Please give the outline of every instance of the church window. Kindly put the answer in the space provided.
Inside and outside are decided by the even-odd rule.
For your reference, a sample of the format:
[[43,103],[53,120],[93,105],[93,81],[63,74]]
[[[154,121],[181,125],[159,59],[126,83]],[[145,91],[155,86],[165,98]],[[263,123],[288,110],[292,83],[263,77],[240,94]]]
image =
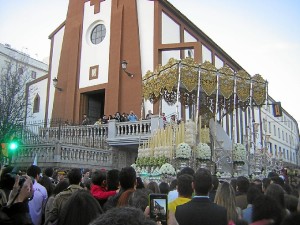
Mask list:
[[101,43],[105,37],[106,33],[106,28],[104,24],[100,24],[96,25],[93,29],[91,33],[91,42],[96,45],[97,44]]
[[37,94],[34,99],[33,109],[33,113],[38,113],[39,112],[40,104],[40,96]]

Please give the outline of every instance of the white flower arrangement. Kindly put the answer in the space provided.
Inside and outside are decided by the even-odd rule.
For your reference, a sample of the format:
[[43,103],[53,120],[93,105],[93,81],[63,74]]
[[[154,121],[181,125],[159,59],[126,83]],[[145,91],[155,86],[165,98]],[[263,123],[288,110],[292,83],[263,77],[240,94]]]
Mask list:
[[211,158],[211,150],[209,145],[205,143],[199,143],[197,147],[196,158],[200,160],[201,161],[209,161]]
[[196,143],[196,126],[195,122],[191,121],[187,121],[185,124],[185,142],[191,146],[194,146]]
[[181,143],[177,146],[176,151],[176,158],[187,159],[189,159],[191,156],[191,147],[186,143]]
[[246,149],[244,145],[240,143],[235,143],[234,146],[232,154],[232,159],[234,163],[234,164],[239,165],[243,165],[245,164],[246,156]]
[[176,173],[175,169],[171,164],[167,163],[166,163],[164,164],[163,164],[159,170],[159,173],[162,174],[172,175],[176,175]]

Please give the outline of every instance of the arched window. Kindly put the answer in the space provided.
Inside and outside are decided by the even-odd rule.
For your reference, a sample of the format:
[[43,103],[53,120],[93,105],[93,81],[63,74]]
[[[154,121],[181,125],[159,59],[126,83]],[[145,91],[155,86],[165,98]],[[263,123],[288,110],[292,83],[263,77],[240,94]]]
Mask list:
[[40,98],[39,94],[36,94],[35,98],[34,99],[33,109],[33,113],[38,113],[39,112],[40,104]]

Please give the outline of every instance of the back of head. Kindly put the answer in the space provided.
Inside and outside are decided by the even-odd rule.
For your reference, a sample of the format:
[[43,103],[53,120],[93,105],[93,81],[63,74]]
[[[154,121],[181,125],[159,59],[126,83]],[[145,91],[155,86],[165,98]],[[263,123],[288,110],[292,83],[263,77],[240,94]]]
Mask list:
[[88,224],[103,212],[101,207],[96,199],[92,196],[90,192],[85,190],[78,190],[72,194],[66,202],[60,214],[59,213],[59,218],[58,225],[68,224],[77,225]]
[[32,177],[35,178],[41,173],[41,170],[38,166],[32,165],[27,169],[27,175]]
[[12,190],[14,185],[15,181],[14,177],[9,174],[12,172],[13,168],[12,166],[8,166],[8,167],[3,168],[1,172],[0,181],[0,188],[11,190]]
[[222,182],[217,189],[214,201],[217,204],[226,208],[227,210],[227,219],[230,220],[236,221],[238,218],[238,216],[236,208],[235,196],[235,192],[232,186],[227,182]]
[[178,178],[180,175],[187,174],[193,176],[194,176],[195,172],[194,169],[193,169],[189,167],[184,167],[177,175]]
[[170,191],[175,190],[178,182],[177,179],[175,179],[171,181],[170,186]]
[[44,176],[40,178],[38,182],[43,186],[46,188],[48,196],[51,196],[54,189],[54,184],[53,184],[48,176]]
[[159,187],[157,183],[154,181],[152,181],[148,183],[147,188],[151,190],[153,194],[154,193],[160,193]]
[[129,166],[124,168],[120,171],[119,178],[120,184],[123,189],[126,190],[130,188],[134,188],[134,187],[136,183],[136,173],[134,169],[134,168]]
[[254,200],[261,195],[262,195],[262,193],[258,188],[256,185],[251,185],[253,186],[250,186],[247,192],[247,200],[248,204],[253,204]]
[[268,178],[277,177],[279,176],[276,172],[272,171],[268,173]]
[[198,195],[207,195],[210,190],[211,190],[212,186],[212,176],[209,170],[203,168],[199,168],[194,175],[194,188],[197,196]]
[[131,207],[122,207],[118,208],[114,208],[108,211],[104,214],[102,214],[95,220],[91,223],[88,225],[121,225],[119,224],[126,225],[155,225],[156,223],[145,217],[143,213],[140,209],[138,209]]
[[145,188],[144,184],[141,178],[142,177],[137,177],[136,181],[137,179],[137,184],[136,188],[139,189]]
[[284,187],[284,180],[279,176],[275,176],[271,178],[271,183],[274,183],[280,185],[282,187]]
[[241,193],[246,194],[250,185],[250,183],[248,179],[247,178],[243,176],[239,176],[237,179],[236,187],[238,191],[239,192]]
[[49,177],[52,177],[54,171],[52,167],[49,167],[44,170],[44,174]]
[[282,187],[278,184],[273,183],[271,184],[270,184],[266,190],[265,195],[269,196],[276,200],[279,205],[283,208],[285,208],[284,195],[284,191]]
[[105,181],[106,181],[106,177],[107,175],[106,171],[102,170],[96,170],[96,171],[92,173],[92,183],[95,185],[101,186],[104,180]]
[[69,184],[69,181],[67,179],[63,179],[65,180],[60,181],[55,187],[53,191],[53,194],[56,195],[62,191],[68,188]]
[[271,197],[266,195],[260,195],[253,203],[253,208],[252,221],[254,222],[260,220],[266,219],[270,219],[274,220],[275,223],[273,224],[280,224],[282,217],[282,211],[280,207],[276,201]]
[[192,196],[193,192],[192,184],[193,180],[193,177],[191,175],[185,174],[184,175],[180,175],[177,180],[177,188],[179,196],[184,196],[182,197],[190,198]]
[[107,172],[107,186],[108,190],[117,190],[119,187],[119,175],[120,171],[116,169],[112,169]]
[[149,199],[148,197],[151,192],[149,189],[145,188],[141,189],[138,189],[131,194],[128,201],[128,206],[129,206],[141,209],[144,212],[149,203]]
[[265,191],[270,184],[271,183],[271,179],[269,178],[263,178],[262,183],[262,191],[265,192]]
[[168,194],[169,192],[169,184],[165,182],[161,182],[159,185],[159,190],[161,194]]
[[81,172],[79,168],[74,168],[69,171],[67,176],[69,180],[69,184],[71,185],[74,184],[78,185],[80,183],[82,176]]

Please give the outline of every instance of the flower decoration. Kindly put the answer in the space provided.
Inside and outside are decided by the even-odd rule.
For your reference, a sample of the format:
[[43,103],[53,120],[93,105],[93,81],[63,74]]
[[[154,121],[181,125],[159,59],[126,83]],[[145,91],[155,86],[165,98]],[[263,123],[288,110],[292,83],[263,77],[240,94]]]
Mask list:
[[246,149],[244,145],[240,143],[235,143],[234,146],[232,154],[232,159],[234,163],[234,164],[239,165],[243,165],[246,163],[244,162],[246,159]]
[[197,147],[196,158],[200,160],[201,161],[205,162],[210,161],[211,157],[211,150],[209,145],[205,143],[199,143]]
[[160,174],[175,175],[176,175],[176,173],[175,169],[171,164],[167,163],[163,164],[159,170]]
[[186,143],[181,143],[177,146],[176,151],[176,158],[183,159],[189,159],[191,156],[191,147]]

